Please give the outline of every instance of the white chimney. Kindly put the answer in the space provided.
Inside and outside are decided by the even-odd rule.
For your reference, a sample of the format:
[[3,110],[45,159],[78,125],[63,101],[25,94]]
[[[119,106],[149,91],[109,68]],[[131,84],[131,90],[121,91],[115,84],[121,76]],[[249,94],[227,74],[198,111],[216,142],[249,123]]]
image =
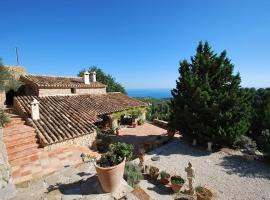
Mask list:
[[87,71],[85,71],[83,77],[84,83],[86,84],[90,84],[89,77],[89,72]]
[[95,72],[90,72],[90,82],[96,82],[96,72],[94,71]]
[[35,98],[31,103],[31,117],[33,120],[37,120],[40,119],[39,112],[39,103]]

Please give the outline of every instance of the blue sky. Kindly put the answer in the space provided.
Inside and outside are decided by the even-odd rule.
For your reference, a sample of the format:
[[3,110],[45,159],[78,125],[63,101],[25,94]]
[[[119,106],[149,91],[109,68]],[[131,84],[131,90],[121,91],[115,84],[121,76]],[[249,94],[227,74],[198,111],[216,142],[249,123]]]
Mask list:
[[175,86],[175,80],[178,76],[179,60],[188,58],[195,53],[195,48],[200,40],[208,40],[213,49],[219,52],[226,49],[230,58],[235,65],[235,72],[240,72],[242,79],[242,86],[265,87],[270,86],[270,0],[264,0],[202,0],[167,0],[138,0],[134,1],[122,0],[65,0],[60,1],[44,0],[16,0],[0,0],[0,23],[1,27],[0,38],[0,56],[5,64],[16,64],[15,58],[14,47],[19,46],[21,65],[26,66],[28,73],[39,74],[66,75],[71,76],[76,75],[80,69],[93,65],[99,66],[106,72],[111,74],[127,88],[171,88]]

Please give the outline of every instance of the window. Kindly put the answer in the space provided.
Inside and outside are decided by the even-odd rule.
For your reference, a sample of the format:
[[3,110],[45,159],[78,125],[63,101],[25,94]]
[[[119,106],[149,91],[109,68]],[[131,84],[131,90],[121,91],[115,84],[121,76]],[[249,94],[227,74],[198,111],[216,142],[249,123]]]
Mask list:
[[74,94],[76,93],[76,88],[71,88],[71,93]]

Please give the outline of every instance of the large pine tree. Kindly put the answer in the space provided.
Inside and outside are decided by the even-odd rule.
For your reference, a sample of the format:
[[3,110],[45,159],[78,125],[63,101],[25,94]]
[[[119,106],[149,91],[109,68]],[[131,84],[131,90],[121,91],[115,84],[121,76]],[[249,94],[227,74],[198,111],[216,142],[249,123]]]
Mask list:
[[233,75],[233,65],[226,55],[225,50],[219,55],[213,52],[207,41],[204,44],[200,41],[195,56],[191,56],[191,63],[186,60],[181,61],[179,71],[180,75],[176,83],[176,88],[172,90],[172,97],[171,105],[173,112],[172,114],[171,125],[182,133],[185,137],[194,138],[204,142],[211,141],[218,144],[227,145],[233,145],[236,140],[242,135],[246,133],[249,127],[250,117],[250,97],[246,91],[239,86],[241,81],[239,73]]

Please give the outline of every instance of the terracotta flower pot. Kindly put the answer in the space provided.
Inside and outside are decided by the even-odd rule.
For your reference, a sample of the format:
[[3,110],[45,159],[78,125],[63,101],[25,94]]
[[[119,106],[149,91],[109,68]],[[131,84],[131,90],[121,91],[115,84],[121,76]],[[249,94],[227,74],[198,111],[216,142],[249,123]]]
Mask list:
[[174,190],[172,191],[176,193],[180,191],[183,185],[177,184],[176,184],[172,182],[171,185],[171,189]]
[[121,183],[121,181],[123,177],[125,165],[125,160],[127,159],[124,159],[121,163],[115,166],[109,167],[104,168],[99,166],[95,163],[95,166],[97,173],[99,181],[104,192],[108,192],[109,193],[114,191],[117,190]]
[[169,179],[171,178],[161,178],[160,181],[163,185],[167,185],[169,183]]
[[132,125],[133,128],[136,128],[136,124],[137,126],[136,122],[133,122]]
[[197,200],[209,200],[213,199],[213,194],[209,189],[205,188],[203,188],[203,192],[202,193],[200,192],[196,192],[197,198]]

